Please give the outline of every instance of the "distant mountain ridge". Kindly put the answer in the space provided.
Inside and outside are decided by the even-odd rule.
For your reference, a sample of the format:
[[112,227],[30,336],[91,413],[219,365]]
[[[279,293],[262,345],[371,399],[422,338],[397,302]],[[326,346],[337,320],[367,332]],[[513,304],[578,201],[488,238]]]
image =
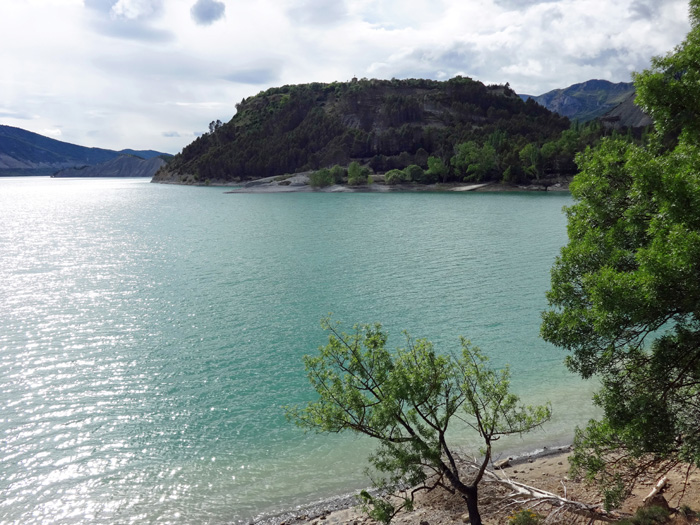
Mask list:
[[131,155],[121,155],[118,157],[110,160],[93,166],[76,167],[62,169],[51,176],[56,177],[153,177],[158,170],[167,163],[162,157],[154,157],[146,159]]
[[151,150],[127,150],[117,151],[106,149],[85,147],[61,141],[47,137],[19,128],[4,125],[0,125],[0,175],[10,174],[19,175],[50,174],[61,169],[88,166],[92,166],[115,159],[124,154],[135,155],[144,159],[149,159],[160,156],[170,155]]
[[593,79],[582,83],[575,84],[563,89],[556,89],[538,96],[520,95],[524,100],[531,99],[550,110],[570,119],[585,122],[601,117],[622,103],[635,93],[634,83],[613,83],[606,80]]

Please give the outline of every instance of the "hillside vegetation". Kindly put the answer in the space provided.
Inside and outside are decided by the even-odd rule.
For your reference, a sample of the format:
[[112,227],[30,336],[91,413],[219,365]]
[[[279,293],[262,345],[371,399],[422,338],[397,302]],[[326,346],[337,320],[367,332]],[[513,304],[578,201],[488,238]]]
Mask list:
[[209,132],[191,143],[154,177],[154,181],[196,184],[235,182],[346,165],[356,161],[379,174],[416,165],[427,174],[421,182],[477,181],[498,180],[520,182],[556,175],[573,175],[576,170],[574,155],[588,144],[595,143],[602,133],[599,123],[572,128],[569,120],[546,109],[533,101],[524,101],[506,85],[487,86],[469,78],[457,77],[445,82],[419,79],[399,80],[356,80],[344,83],[292,85],[269,89],[238,104],[236,115],[227,123],[211,123]]

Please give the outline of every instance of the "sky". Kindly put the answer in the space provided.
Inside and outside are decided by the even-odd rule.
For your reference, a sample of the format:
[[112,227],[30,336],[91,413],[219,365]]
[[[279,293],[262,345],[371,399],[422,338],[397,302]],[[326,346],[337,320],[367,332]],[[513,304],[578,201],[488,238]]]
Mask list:
[[591,79],[630,82],[632,72],[648,68],[652,56],[666,54],[682,41],[689,29],[687,0],[0,0],[0,124],[15,126],[60,140],[90,147],[152,149],[176,154],[218,119],[227,122],[235,113],[235,104],[270,87],[299,83],[345,81],[354,78],[426,78],[446,80],[460,74],[490,84],[509,84],[517,93],[536,95]]

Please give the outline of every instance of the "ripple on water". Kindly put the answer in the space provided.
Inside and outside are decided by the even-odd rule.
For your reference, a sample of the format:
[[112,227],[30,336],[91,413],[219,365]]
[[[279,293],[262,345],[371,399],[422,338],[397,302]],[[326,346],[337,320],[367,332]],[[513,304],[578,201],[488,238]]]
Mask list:
[[567,196],[448,194],[337,195],[333,194],[225,195],[217,188],[181,188],[128,180],[0,180],[0,266],[5,270],[0,285],[0,492],[0,523],[150,523],[230,522],[364,486],[363,461],[368,442],[340,436],[304,435],[284,420],[282,405],[311,399],[300,358],[326,340],[318,320],[329,311],[345,323],[382,321],[391,334],[390,345],[401,345],[401,329],[432,340],[441,348],[454,350],[462,333],[491,354],[496,364],[511,362],[517,388],[537,399],[553,398],[558,419],[537,440],[557,440],[590,414],[585,407],[588,391],[564,373],[559,352],[538,340],[539,315],[548,283],[548,269],[566,237],[561,206],[570,202]]

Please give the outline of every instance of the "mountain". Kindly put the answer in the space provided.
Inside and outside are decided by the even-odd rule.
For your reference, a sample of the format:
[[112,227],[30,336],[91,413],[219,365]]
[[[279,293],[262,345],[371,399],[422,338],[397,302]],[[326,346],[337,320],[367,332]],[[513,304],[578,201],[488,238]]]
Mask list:
[[60,141],[15,127],[0,125],[0,175],[20,175],[51,174],[60,169],[74,167],[91,166],[117,158],[125,152],[145,158],[151,158],[165,154],[149,151],[124,150],[124,152],[98,148],[89,148]]
[[615,129],[630,128],[639,128],[653,125],[652,119],[647,114],[643,112],[641,108],[635,104],[635,93],[631,93],[618,105],[599,118],[604,126]]
[[570,119],[586,122],[602,116],[626,100],[635,90],[633,83],[614,83],[604,80],[590,80],[585,82],[573,85],[563,89],[556,89],[538,96],[520,95],[524,99],[530,98],[546,108]]
[[167,163],[162,157],[154,157],[147,159],[142,158],[131,155],[121,155],[118,157],[96,165],[62,169],[51,176],[56,177],[153,177],[156,172]]
[[444,82],[424,79],[388,80],[353,79],[350,83],[316,83],[272,88],[237,103],[237,113],[228,123],[212,123],[209,133],[199,137],[156,174],[153,181],[191,184],[235,182],[317,169],[335,165],[347,165],[354,160],[367,164],[377,173],[414,164],[426,167],[429,155],[441,158],[448,166],[458,144],[473,143],[479,148],[488,142],[494,150],[501,169],[520,164],[520,150],[529,143],[540,144],[559,137],[570,125],[568,120],[533,102],[524,102],[507,86],[496,85],[488,86],[469,78],[457,77]]

